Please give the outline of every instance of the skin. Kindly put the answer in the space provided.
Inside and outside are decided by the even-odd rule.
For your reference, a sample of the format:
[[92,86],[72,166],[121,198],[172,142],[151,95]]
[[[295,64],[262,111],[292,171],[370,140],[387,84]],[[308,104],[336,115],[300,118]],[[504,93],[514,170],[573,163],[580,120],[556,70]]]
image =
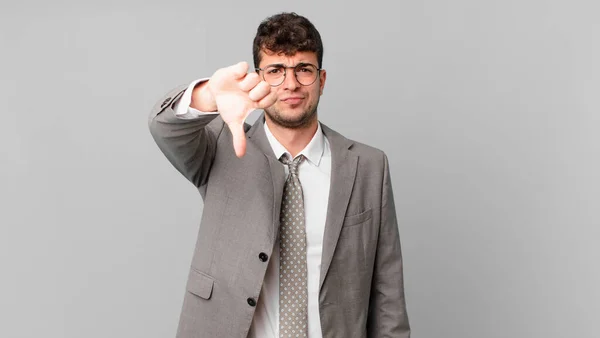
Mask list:
[[[310,86],[304,86],[298,83],[291,69],[287,70],[285,81],[277,87],[272,87],[267,83],[255,72],[248,73],[249,66],[244,62],[217,70],[209,80],[197,86],[192,93],[192,107],[202,111],[218,111],[221,116],[232,132],[235,152],[238,157],[244,156],[246,148],[246,142],[243,124],[248,115],[255,109],[264,109],[267,125],[275,137],[294,157],[310,142],[318,127],[317,109],[320,97],[323,93],[326,77],[326,71],[322,70],[317,80]],[[273,64],[283,64],[287,66],[294,66],[302,62],[318,65],[316,53],[312,52],[298,52],[291,56],[263,51],[261,55],[260,68]]]

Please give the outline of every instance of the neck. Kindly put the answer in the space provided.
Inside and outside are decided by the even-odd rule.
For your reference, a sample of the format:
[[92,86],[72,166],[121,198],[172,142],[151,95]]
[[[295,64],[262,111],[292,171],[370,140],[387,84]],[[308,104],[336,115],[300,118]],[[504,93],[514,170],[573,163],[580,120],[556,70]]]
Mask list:
[[294,157],[304,149],[308,145],[318,129],[318,120],[315,118],[311,123],[301,128],[296,128],[292,129],[281,126],[274,123],[266,116],[266,122],[269,129],[278,142]]

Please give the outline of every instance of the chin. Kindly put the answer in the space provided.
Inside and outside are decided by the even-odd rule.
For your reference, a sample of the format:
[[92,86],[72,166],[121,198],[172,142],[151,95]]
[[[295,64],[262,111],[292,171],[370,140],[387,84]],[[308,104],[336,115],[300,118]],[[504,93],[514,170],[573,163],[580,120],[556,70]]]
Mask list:
[[295,112],[283,113],[277,110],[267,109],[265,112],[273,123],[288,129],[300,129],[305,128],[311,124],[315,120],[317,116],[316,109],[309,111],[303,111]]

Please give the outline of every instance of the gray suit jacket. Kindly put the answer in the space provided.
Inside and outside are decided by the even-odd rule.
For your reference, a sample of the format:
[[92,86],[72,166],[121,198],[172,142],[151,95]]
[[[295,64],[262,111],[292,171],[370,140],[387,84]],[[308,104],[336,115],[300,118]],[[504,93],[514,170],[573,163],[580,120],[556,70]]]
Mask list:
[[[150,115],[149,128],[159,148],[178,171],[197,187],[205,203],[197,241],[192,260],[177,334],[177,338],[192,338],[247,337],[268,264],[264,254],[270,258],[278,231],[279,213],[285,177],[284,167],[274,155],[264,130],[264,115],[252,126],[246,125],[247,145],[246,155],[240,159],[234,153],[230,131],[219,115],[210,115],[191,120],[177,119],[172,108],[185,89],[182,85],[157,102]],[[387,158],[382,151],[347,139],[326,126],[321,127],[331,146],[332,158],[331,185],[324,236],[320,282],[319,305],[322,330],[324,338],[385,337],[409,338],[410,331],[405,302],[400,242]]]

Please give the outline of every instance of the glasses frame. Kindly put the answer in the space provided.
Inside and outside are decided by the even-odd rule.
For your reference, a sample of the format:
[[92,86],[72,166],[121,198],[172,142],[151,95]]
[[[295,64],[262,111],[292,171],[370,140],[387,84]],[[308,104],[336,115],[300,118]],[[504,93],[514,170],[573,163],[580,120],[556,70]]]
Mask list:
[[[268,83],[265,78],[265,70],[270,67],[276,66],[284,69],[284,75],[280,83],[276,85],[268,84],[272,87],[277,87],[284,83],[286,78],[288,69],[293,69],[294,78],[300,85],[305,86],[309,86],[315,83],[318,78],[320,78],[321,71],[324,68],[319,68],[315,65],[310,63],[300,63],[295,66],[286,66],[282,64],[270,64],[262,68],[257,67],[255,70],[256,72],[263,71],[261,76],[264,81]],[[311,66],[315,68],[317,72],[317,75],[313,81],[309,84],[304,84],[299,81],[297,76],[296,69],[303,66]]]

